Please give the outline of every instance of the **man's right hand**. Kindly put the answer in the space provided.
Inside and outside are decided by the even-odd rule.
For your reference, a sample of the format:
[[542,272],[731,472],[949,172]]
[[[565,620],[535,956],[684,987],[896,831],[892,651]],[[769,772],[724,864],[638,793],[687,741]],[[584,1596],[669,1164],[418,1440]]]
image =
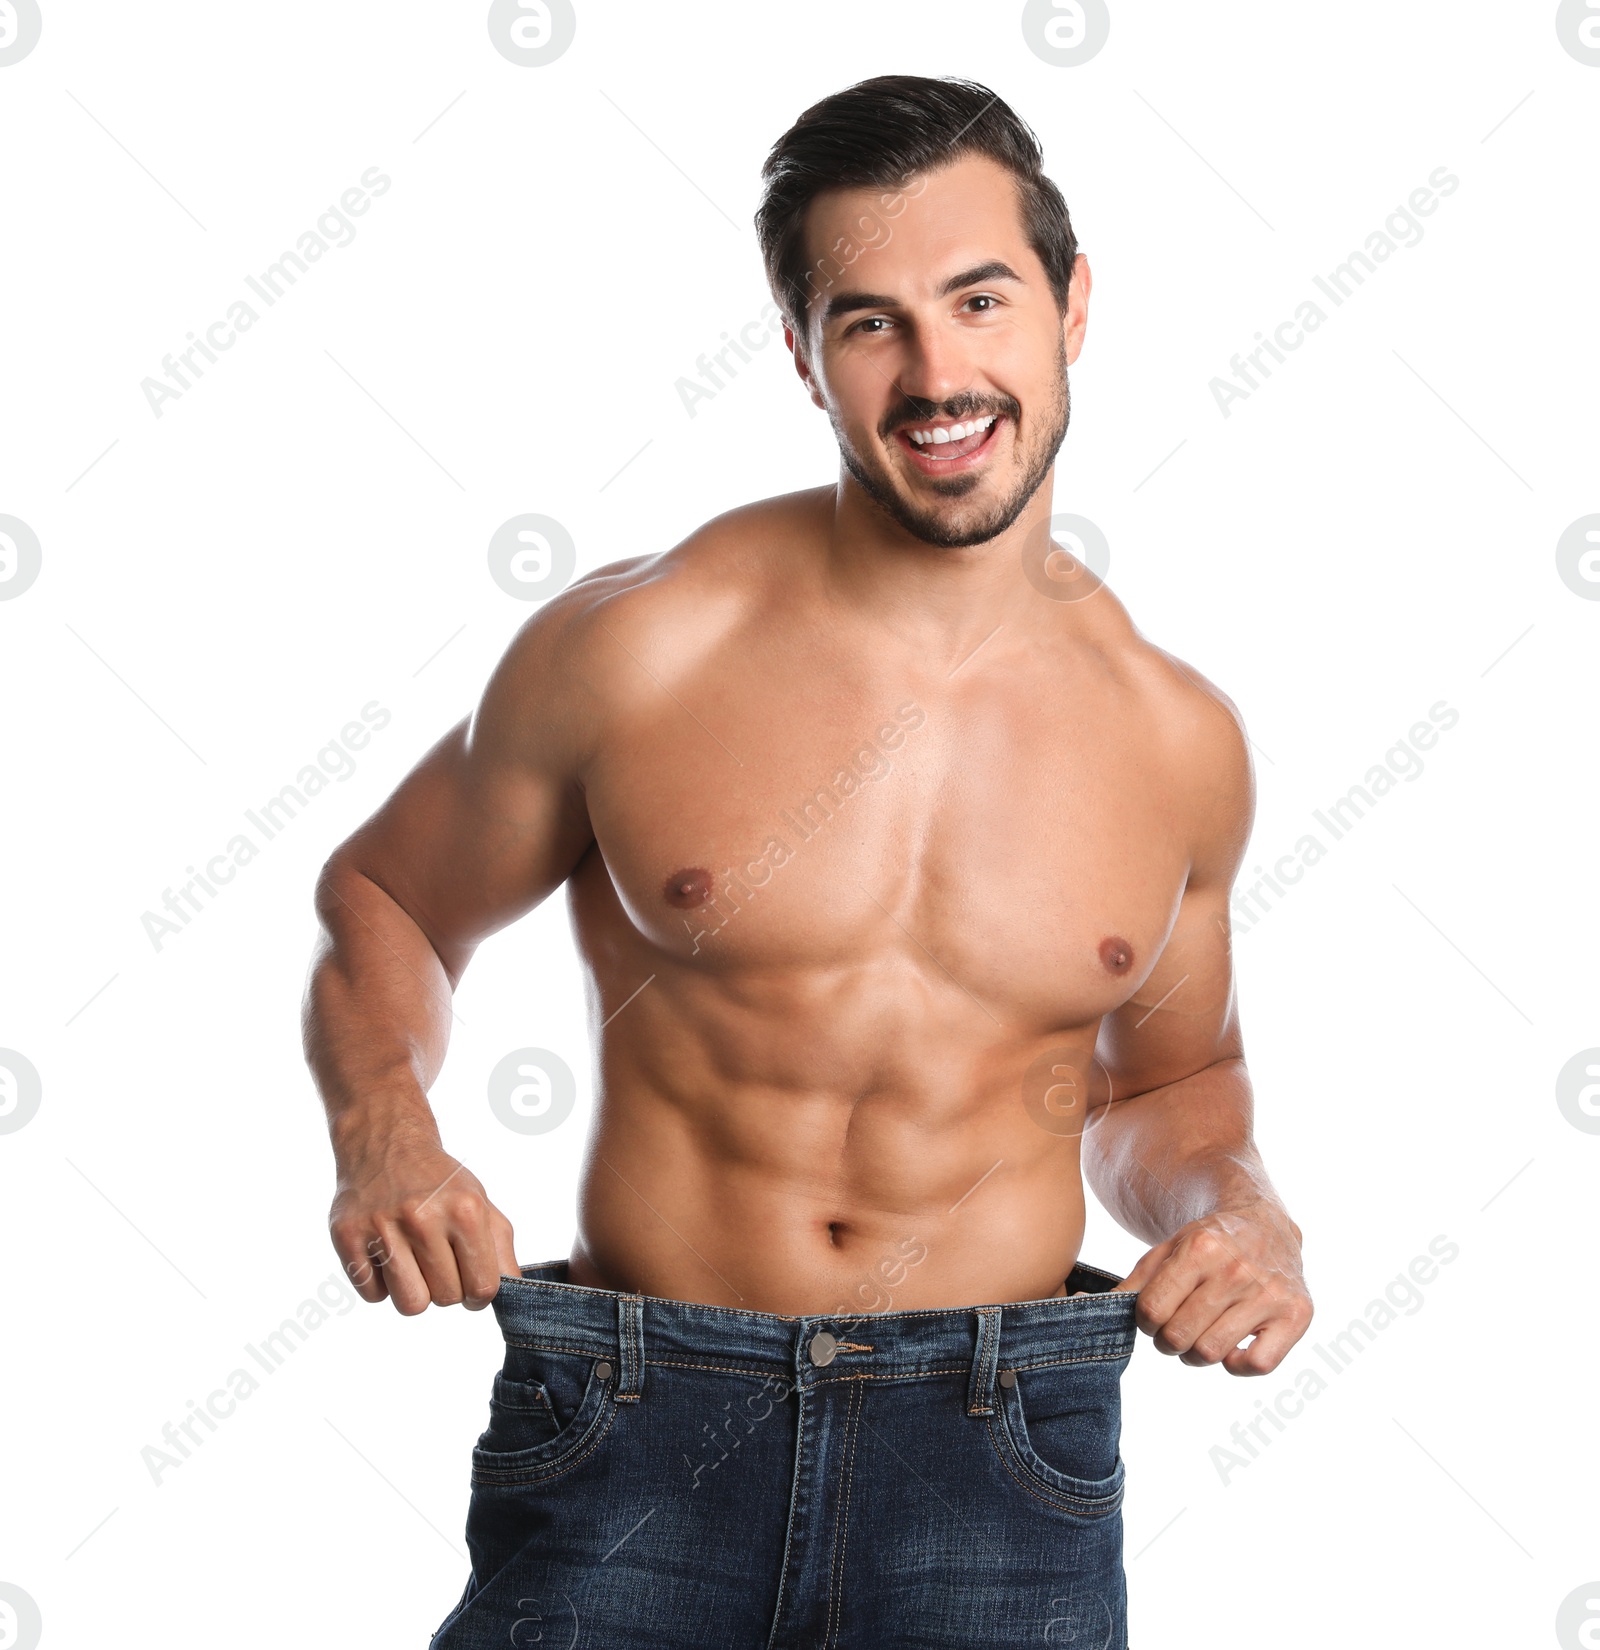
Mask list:
[[512,1222],[491,1203],[477,1177],[435,1143],[391,1141],[382,1149],[340,1166],[338,1188],[330,1214],[330,1235],[346,1271],[363,1299],[375,1303],[389,1297],[402,1315],[418,1315],[430,1302],[442,1306],[463,1303],[471,1310],[481,1310],[496,1297],[500,1275],[521,1276],[514,1254]]

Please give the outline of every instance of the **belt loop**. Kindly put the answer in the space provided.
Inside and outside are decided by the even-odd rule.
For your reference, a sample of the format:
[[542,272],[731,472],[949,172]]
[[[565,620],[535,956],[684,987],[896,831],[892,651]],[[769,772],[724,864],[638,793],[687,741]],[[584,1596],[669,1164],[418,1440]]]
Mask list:
[[639,1400],[644,1374],[643,1333],[643,1297],[638,1294],[621,1294],[618,1300],[618,1340],[620,1369],[615,1396],[618,1402],[633,1402]]
[[1001,1311],[1000,1307],[984,1307],[976,1310],[977,1324],[976,1342],[969,1384],[967,1413],[971,1415],[989,1415],[994,1413],[993,1386],[997,1364]]

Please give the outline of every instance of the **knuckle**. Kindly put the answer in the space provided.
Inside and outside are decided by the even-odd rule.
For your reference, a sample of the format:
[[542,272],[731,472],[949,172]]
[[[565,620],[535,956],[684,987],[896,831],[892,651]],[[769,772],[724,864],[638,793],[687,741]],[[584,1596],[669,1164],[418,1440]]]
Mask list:
[[469,1191],[463,1191],[452,1196],[447,1207],[449,1218],[458,1225],[475,1225],[481,1220],[483,1212],[483,1203],[481,1198]]

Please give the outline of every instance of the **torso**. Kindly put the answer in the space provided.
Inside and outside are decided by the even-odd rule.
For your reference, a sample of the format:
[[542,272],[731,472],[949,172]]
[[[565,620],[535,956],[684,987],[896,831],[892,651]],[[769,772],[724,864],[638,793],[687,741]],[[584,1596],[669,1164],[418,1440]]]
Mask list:
[[839,1313],[1042,1298],[1061,1293],[1084,1233],[1084,1199],[1072,1097],[1047,1072],[1092,1080],[1100,1019],[1139,991],[1173,923],[1189,869],[1189,785],[1164,714],[1174,695],[1196,691],[1139,635],[1109,590],[1073,604],[1027,595],[976,655],[946,659],[820,603],[805,570],[811,494],[752,508],[742,541],[737,512],[598,604],[591,637],[601,733],[583,783],[594,840],[568,883],[577,934],[597,996],[602,1083],[583,1181],[570,1281],[779,1313]]

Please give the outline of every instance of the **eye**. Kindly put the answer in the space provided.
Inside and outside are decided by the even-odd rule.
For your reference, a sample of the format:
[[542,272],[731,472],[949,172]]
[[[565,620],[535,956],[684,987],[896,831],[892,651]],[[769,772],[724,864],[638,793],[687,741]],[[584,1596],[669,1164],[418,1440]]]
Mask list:
[[978,294],[967,301],[968,304],[983,303],[993,305],[998,305],[1000,301],[995,295],[987,294]]
[[[868,317],[852,325],[846,329],[846,336],[856,332],[875,323],[889,325],[889,318],[881,315]],[[875,332],[867,335],[873,336],[881,335]]]

